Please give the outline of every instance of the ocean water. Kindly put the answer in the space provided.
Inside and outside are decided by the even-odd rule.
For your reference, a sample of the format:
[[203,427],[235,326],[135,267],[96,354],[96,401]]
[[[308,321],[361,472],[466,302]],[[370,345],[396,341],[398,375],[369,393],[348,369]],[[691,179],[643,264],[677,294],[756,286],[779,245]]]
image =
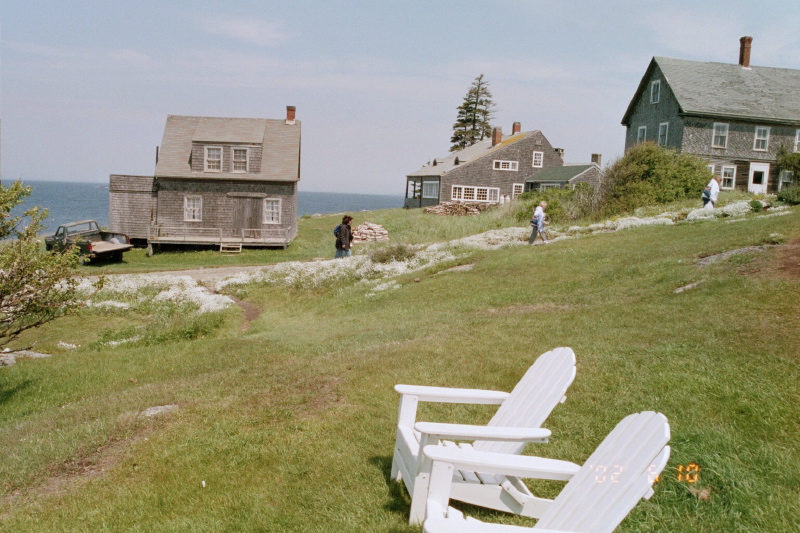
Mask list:
[[[107,227],[109,222],[109,194],[108,185],[100,183],[72,182],[23,181],[32,187],[33,191],[23,204],[12,211],[12,215],[18,215],[31,205],[49,208],[49,215],[45,223],[45,233],[52,233],[59,225],[73,221],[87,219],[96,220],[101,227]],[[298,208],[300,216],[305,215],[351,212],[403,207],[403,195],[377,195],[298,191]],[[3,185],[7,186],[12,182],[3,179]]]

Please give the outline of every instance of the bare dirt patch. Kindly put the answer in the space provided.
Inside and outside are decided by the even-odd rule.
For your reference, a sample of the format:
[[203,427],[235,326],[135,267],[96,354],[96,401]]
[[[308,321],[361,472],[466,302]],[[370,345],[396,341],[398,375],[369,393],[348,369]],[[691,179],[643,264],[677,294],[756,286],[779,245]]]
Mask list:
[[800,278],[800,238],[795,238],[790,241],[780,246],[778,250],[778,255],[775,267],[776,274],[782,277],[793,278],[795,279]]

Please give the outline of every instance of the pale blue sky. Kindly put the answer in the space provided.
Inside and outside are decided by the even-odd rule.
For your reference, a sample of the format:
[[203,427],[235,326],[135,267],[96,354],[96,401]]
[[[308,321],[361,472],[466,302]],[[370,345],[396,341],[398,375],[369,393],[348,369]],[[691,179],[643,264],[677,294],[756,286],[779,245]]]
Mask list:
[[497,107],[495,123],[509,133],[513,121],[520,121],[524,131],[540,129],[554,146],[564,148],[566,162],[588,162],[592,153],[602,153],[604,164],[623,154],[624,130],[619,122],[652,56],[737,63],[740,36],[754,36],[751,64],[800,69],[800,3],[738,1],[710,2],[573,1],[503,0],[487,2],[469,0],[383,2],[146,0],[135,1],[3,0],[0,10],[0,110],[2,121],[2,177],[17,179],[107,182],[109,173],[151,174],[167,114],[272,118],[283,118],[287,105],[295,105],[303,125],[301,190],[403,194],[406,174],[447,151],[457,108],[473,79],[482,72],[490,83]]

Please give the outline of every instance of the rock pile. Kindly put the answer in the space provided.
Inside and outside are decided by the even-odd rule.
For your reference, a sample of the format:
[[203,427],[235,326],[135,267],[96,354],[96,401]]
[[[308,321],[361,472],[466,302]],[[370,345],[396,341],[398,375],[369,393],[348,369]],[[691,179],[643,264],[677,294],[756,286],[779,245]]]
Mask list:
[[382,241],[389,241],[389,236],[388,231],[381,226],[373,223],[365,222],[354,229],[352,233],[353,237],[352,244],[360,243]]
[[444,202],[435,206],[428,207],[424,209],[424,212],[430,214],[455,216],[474,215],[478,215],[483,211],[491,207],[491,204],[480,202],[469,203],[449,202]]

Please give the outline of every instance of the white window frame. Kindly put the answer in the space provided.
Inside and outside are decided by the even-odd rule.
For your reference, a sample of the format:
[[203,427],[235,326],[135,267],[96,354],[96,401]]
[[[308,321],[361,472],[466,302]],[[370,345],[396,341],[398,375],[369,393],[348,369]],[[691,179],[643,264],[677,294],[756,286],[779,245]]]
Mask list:
[[562,188],[562,185],[558,183],[540,183],[539,189],[540,191],[544,191],[548,189],[557,188]]
[[655,104],[659,103],[660,99],[660,93],[661,79],[655,80],[651,82],[650,103]]
[[[245,147],[232,147],[231,152],[231,173],[249,173],[249,148]],[[236,151],[244,151],[245,158],[244,159],[244,169],[236,169],[236,164],[242,161],[237,161],[236,156]]]
[[715,165],[713,164],[708,164],[707,167],[709,171],[713,174],[715,174]]
[[[736,166],[732,165],[724,165],[721,167],[720,182],[720,188],[722,189],[731,190],[735,188],[736,174]],[[730,186],[725,186],[726,179],[732,180]],[[731,171],[731,175],[726,176],[726,171]]]
[[[204,146],[204,172],[215,172],[217,173],[222,172],[223,164],[223,148],[220,146]],[[219,160],[209,158],[209,150],[219,150]],[[212,168],[209,164],[210,161],[218,161],[219,168]]]
[[[712,134],[712,148],[727,148],[727,143],[729,131],[729,123],[713,123]],[[717,143],[717,137],[721,137],[722,141],[721,143]]]
[[796,129],[796,133],[794,145],[794,150],[792,151],[796,152],[800,151],[800,129]]
[[523,194],[524,190],[524,183],[516,183],[512,184],[512,198],[515,198],[520,195]]
[[[768,151],[770,134],[770,127],[756,126],[755,129],[753,151]],[[763,143],[763,147],[759,147],[759,143]],[[759,133],[763,134],[760,137]]]
[[436,199],[439,197],[439,182],[435,181],[422,181],[422,189],[421,193],[423,198]]
[[263,198],[262,223],[266,225],[275,225],[281,223],[281,212],[282,202],[280,198]]
[[456,185],[452,185],[451,192],[451,199],[455,201],[456,200],[487,203],[495,203],[499,202],[499,188]]
[[542,168],[543,166],[544,152],[538,151],[534,151],[532,155],[532,166],[535,168]]
[[[668,132],[669,122],[664,122],[659,124],[658,139],[658,144],[666,147],[668,140]],[[663,127],[663,133],[661,132]]]
[[184,221],[189,222],[202,222],[202,196],[194,195],[186,195],[184,198]]
[[646,141],[647,131],[647,126],[639,126],[637,130],[637,135],[636,144],[640,144]]
[[518,161],[504,160],[493,160],[493,170],[514,171],[518,171]]
[[778,185],[778,191],[782,190],[784,184],[791,184],[793,181],[793,172],[790,170],[782,170],[779,172]]

